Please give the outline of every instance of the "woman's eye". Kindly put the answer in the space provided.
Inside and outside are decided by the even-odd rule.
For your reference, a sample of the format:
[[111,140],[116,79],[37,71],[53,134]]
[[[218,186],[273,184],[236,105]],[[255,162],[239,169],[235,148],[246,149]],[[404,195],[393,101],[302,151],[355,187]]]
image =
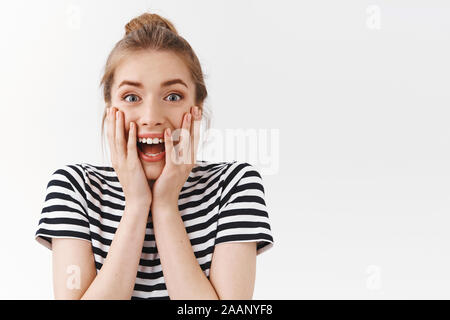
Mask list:
[[172,97],[176,96],[180,98],[177,100],[169,99],[169,101],[178,101],[182,99],[183,98],[182,96],[178,94],[173,93],[171,94],[167,97]]
[[137,96],[133,94],[128,94],[130,95],[126,95],[124,98],[125,101],[130,102],[136,102],[138,101],[138,97]]

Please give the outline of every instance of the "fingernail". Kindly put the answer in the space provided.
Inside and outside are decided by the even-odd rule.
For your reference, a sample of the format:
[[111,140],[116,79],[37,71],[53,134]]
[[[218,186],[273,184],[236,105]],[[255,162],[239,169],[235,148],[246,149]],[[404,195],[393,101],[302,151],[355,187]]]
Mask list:
[[166,131],[166,136],[170,136],[171,132],[170,128],[167,128]]
[[119,113],[120,115],[119,111],[116,111],[116,117],[118,120],[119,117]]
[[190,122],[191,120],[191,116],[190,112],[187,116],[187,121]]
[[197,106],[194,108],[194,112],[195,116],[198,116],[199,114],[199,109]]

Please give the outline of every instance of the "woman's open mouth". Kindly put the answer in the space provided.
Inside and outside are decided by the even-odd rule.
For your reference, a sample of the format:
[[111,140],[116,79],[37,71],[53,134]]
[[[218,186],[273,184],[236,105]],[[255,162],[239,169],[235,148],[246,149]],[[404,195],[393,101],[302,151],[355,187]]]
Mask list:
[[165,158],[165,146],[164,139],[160,138],[139,138],[137,143],[138,151],[139,155],[141,159],[147,162],[152,162],[159,161]]

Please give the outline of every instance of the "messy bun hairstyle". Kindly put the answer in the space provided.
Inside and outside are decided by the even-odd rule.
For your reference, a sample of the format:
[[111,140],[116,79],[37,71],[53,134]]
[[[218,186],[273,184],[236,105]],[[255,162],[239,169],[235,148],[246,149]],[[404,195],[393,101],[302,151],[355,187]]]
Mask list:
[[195,86],[195,95],[194,100],[196,105],[200,107],[202,112],[202,118],[206,123],[206,128],[209,128],[210,124],[209,112],[204,109],[203,103],[207,96],[207,91],[201,66],[199,61],[194,51],[186,40],[180,36],[172,23],[168,20],[156,14],[148,13],[144,13],[139,16],[134,18],[125,25],[125,34],[122,39],[118,41],[112,50],[109,55],[104,69],[104,73],[100,83],[102,90],[105,106],[102,119],[102,143],[104,140],[104,124],[106,117],[106,110],[111,104],[111,91],[116,68],[124,57],[131,53],[142,50],[153,50],[170,51],[178,55],[186,65],[190,73]]
[[145,13],[133,19],[125,25],[125,29],[126,31],[125,36],[134,31],[142,28],[146,25],[160,26],[160,27],[169,29],[171,31],[175,34],[178,35],[177,31],[173,24],[168,20],[156,14]]

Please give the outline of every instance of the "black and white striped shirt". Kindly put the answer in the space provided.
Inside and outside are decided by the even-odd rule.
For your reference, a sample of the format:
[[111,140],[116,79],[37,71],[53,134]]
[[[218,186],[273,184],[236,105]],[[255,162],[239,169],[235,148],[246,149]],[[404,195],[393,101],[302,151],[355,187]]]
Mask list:
[[[235,161],[215,163],[199,160],[193,168],[179,195],[178,207],[198,263],[208,279],[212,257],[215,245],[226,242],[257,242],[257,255],[273,247],[273,239],[265,201],[265,194],[261,176],[253,166],[247,163]],[[45,199],[35,236],[37,241],[51,250],[51,238],[78,238],[91,242],[97,272],[101,269],[118,226],[125,206],[125,196],[113,167],[96,166],[85,163],[62,166],[52,174],[47,186]],[[145,238],[133,293],[132,299],[169,299],[154,236],[151,212],[149,212]]]

